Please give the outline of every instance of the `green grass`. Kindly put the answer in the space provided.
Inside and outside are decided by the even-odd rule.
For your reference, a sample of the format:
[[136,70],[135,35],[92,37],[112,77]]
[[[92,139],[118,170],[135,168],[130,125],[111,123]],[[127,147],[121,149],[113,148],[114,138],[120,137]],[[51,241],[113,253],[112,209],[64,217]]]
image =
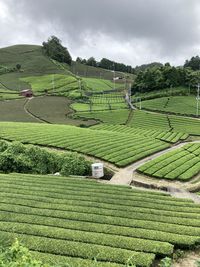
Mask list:
[[84,129],[72,126],[56,125],[41,124],[7,123],[0,123],[1,130],[0,137],[11,140],[19,141],[25,143],[29,143],[60,148],[68,149],[90,155],[106,160],[115,164],[118,166],[125,166],[146,156],[169,147],[170,145],[154,138],[136,135],[130,134],[132,135],[96,130]]
[[90,267],[94,266],[93,258],[97,260],[95,266],[104,267],[121,267],[130,262],[142,267],[148,267],[152,265],[155,257],[171,256],[174,248],[190,248],[200,243],[200,224],[200,206],[187,200],[173,198],[168,195],[140,190],[133,190],[128,187],[106,185],[83,179],[49,176],[43,176],[16,174],[0,174],[0,237],[2,241],[11,242],[17,237],[22,243],[30,249],[37,258],[50,263],[67,263]]
[[[196,99],[194,95],[190,96],[178,96],[159,98],[151,100],[143,101],[142,103],[142,107],[151,110],[155,110],[159,111],[170,112],[178,114],[191,115],[196,115]],[[199,108],[199,112],[200,114],[200,110]]]
[[183,147],[167,153],[141,166],[138,170],[143,173],[154,177],[173,180],[177,180],[186,181],[190,179],[200,172],[200,144],[188,144]]

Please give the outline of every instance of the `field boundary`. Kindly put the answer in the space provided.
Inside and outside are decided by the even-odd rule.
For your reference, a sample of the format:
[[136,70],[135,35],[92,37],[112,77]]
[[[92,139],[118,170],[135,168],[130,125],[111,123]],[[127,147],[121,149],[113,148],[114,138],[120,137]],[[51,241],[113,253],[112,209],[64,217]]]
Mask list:
[[30,99],[34,99],[33,98],[29,98],[29,100],[28,98],[24,104],[24,108],[23,106],[25,112],[30,116],[38,120],[39,121],[45,123],[43,122],[50,124],[51,124],[49,121],[45,120],[34,114],[27,108],[28,103],[32,100]]

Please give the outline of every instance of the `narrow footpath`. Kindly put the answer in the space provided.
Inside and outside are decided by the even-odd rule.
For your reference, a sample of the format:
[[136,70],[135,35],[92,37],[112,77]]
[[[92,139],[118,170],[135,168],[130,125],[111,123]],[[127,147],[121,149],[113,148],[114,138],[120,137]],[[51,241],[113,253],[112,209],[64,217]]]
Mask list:
[[166,188],[171,195],[178,198],[187,198],[192,200],[196,203],[200,204],[200,197],[195,194],[191,193],[185,189],[183,187],[182,189],[183,185],[184,184],[179,181],[172,181],[161,179],[157,179],[138,174],[135,170],[145,163],[158,157],[168,152],[182,147],[186,144],[191,143],[200,143],[200,140],[196,140],[198,141],[180,143],[171,147],[167,149],[154,154],[138,161],[130,165],[125,168],[121,169],[116,173],[115,174],[109,182],[110,184],[127,185],[133,184],[138,185],[144,186],[144,188],[151,188],[152,186],[158,189],[165,188]]

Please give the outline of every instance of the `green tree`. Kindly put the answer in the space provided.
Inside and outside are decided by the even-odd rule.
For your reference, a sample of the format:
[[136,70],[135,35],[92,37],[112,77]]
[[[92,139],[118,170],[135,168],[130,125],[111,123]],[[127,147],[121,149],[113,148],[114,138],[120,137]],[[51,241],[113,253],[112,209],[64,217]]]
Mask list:
[[97,62],[94,57],[90,57],[87,61],[86,65],[87,63],[87,65],[96,67],[97,66]]
[[62,46],[61,41],[55,36],[51,36],[48,40],[47,42],[43,42],[43,50],[46,55],[51,58],[60,62],[63,62],[68,64],[71,65],[72,61],[72,60],[71,56],[66,47]]
[[186,68],[188,67],[192,69],[193,70],[199,70],[200,68],[200,57],[198,56],[193,56],[190,60],[186,60],[184,66]]

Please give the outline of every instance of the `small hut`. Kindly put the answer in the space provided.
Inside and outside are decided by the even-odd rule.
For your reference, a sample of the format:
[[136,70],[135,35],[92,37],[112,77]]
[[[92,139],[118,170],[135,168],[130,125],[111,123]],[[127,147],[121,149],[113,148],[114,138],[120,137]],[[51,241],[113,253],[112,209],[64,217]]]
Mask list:
[[31,89],[27,89],[20,91],[20,96],[28,97],[32,97],[33,95],[33,93]]

